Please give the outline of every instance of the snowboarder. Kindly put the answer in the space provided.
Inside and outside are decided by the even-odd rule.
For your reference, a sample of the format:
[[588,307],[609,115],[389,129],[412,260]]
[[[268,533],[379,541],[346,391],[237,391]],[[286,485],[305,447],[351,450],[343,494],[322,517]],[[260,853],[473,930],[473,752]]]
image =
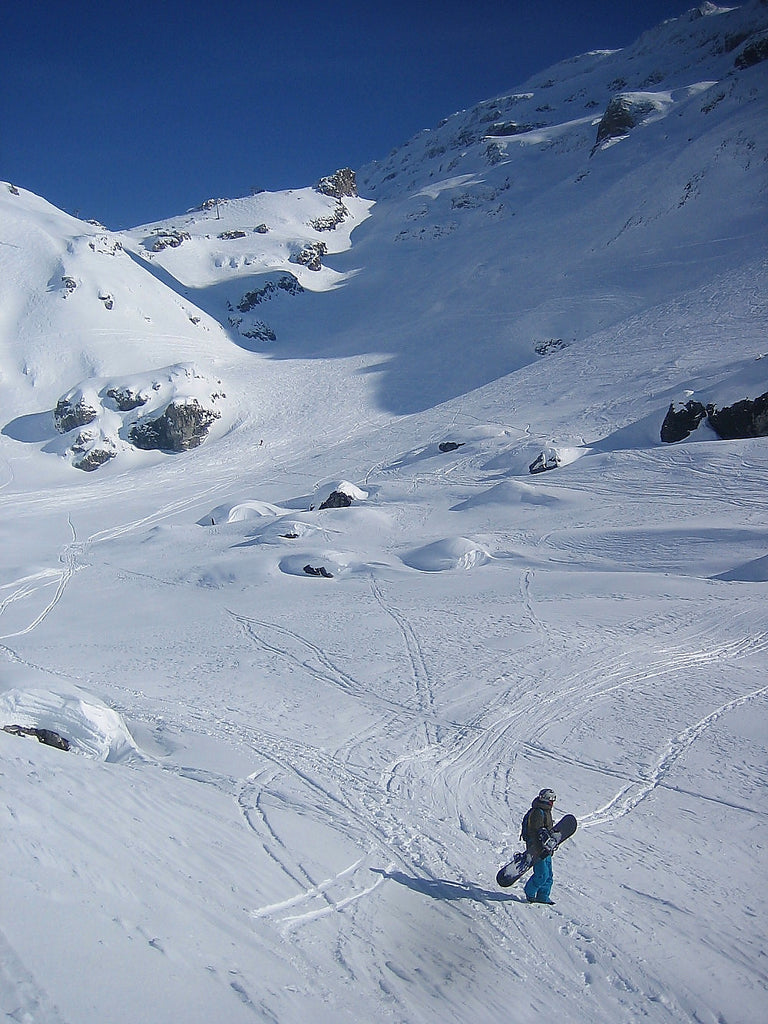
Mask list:
[[536,859],[531,876],[524,888],[528,902],[553,905],[550,895],[553,879],[550,836],[553,829],[552,808],[556,800],[556,795],[552,789],[544,788],[532,802],[531,808],[524,817],[524,833],[522,837],[526,843],[526,848]]

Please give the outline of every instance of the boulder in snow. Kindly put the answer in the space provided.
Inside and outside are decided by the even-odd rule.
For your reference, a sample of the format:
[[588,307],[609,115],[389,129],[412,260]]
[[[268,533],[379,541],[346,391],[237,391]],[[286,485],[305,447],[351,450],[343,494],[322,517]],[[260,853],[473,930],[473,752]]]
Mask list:
[[347,494],[341,491],[334,490],[325,501],[320,504],[319,510],[323,510],[333,508],[349,507],[352,503],[352,498]]
[[699,425],[707,413],[703,404],[694,400],[689,400],[686,404],[671,403],[662,425],[660,435],[662,442],[673,443],[687,438]]
[[195,397],[170,402],[161,415],[154,419],[141,420],[130,429],[129,438],[135,447],[146,450],[158,450],[176,452],[186,451],[200,445],[205,438],[211,425],[221,415],[218,411],[203,407]]
[[593,152],[604,142],[627,135],[634,128],[650,115],[663,109],[663,103],[652,93],[620,93],[612,98],[608,105],[598,126],[597,136]]
[[713,405],[708,405],[706,409],[710,425],[722,439],[733,439],[768,436],[768,391],[754,400],[745,399],[729,407],[718,409]]

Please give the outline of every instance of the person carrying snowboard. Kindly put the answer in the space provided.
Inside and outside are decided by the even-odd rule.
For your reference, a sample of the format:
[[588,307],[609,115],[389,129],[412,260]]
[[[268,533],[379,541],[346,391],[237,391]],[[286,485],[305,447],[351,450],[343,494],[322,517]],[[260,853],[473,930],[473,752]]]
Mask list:
[[524,889],[528,902],[551,905],[555,904],[550,898],[553,881],[551,846],[548,842],[553,828],[552,808],[557,797],[553,790],[546,788],[540,791],[538,795],[532,802],[531,809],[527,812],[523,821],[523,838],[526,843],[526,849],[536,859],[531,877],[526,884]]

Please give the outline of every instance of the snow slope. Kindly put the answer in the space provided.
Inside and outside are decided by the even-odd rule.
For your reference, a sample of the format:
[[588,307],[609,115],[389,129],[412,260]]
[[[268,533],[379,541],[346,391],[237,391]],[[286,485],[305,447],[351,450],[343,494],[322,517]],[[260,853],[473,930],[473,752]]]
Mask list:
[[[722,442],[703,426],[683,443],[662,445],[658,432],[669,404],[688,396],[721,405],[767,392],[765,64],[737,68],[738,55],[768,30],[764,3],[731,10],[710,5],[651,30],[626,51],[587,53],[423,134],[357,177],[361,197],[325,195],[312,188],[224,201],[119,235],[69,217],[19,187],[0,187],[0,723],[55,729],[72,741],[69,753],[0,731],[3,883],[0,931],[0,1005],[8,1020],[36,1022],[387,1021],[759,1021],[765,1006],[768,681],[766,438]],[[227,408],[201,447],[182,453],[128,451],[87,475],[71,467],[52,423],[57,399],[92,381],[148,375],[183,362],[222,382]],[[554,861],[556,907],[535,907],[495,885],[495,871],[516,847],[520,817],[545,784],[581,825]],[[598,121],[617,92],[645,111],[633,128],[596,146]],[[527,467],[544,448],[559,454],[560,469],[532,477]],[[325,242],[318,270],[295,260],[316,242]],[[333,489],[352,496],[351,507],[319,510]]]

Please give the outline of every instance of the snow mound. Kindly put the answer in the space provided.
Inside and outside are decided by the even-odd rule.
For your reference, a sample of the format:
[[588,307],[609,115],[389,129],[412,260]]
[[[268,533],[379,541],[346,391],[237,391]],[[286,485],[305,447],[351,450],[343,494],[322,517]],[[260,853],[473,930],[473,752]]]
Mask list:
[[12,689],[0,695],[0,726],[13,725],[50,729],[69,741],[71,750],[97,760],[108,762],[120,762],[139,754],[139,750],[121,715],[92,695],[82,696],[76,693],[58,693],[53,691]]
[[718,580],[729,582],[737,582],[760,583],[768,582],[768,555],[749,561],[728,571],[713,577]]
[[332,480],[325,481],[317,486],[314,493],[315,499],[315,503],[319,504],[326,500],[332,492],[336,491],[346,495],[354,501],[360,501],[368,499],[368,492],[345,480]]
[[483,546],[472,540],[461,537],[439,540],[438,541],[412,551],[403,557],[403,561],[406,565],[424,572],[438,572],[458,569],[471,570],[490,561],[492,556]]
[[226,522],[230,523],[241,522],[256,519],[275,517],[282,515],[285,510],[268,502],[252,500],[243,502],[232,507],[229,511],[226,517]]

